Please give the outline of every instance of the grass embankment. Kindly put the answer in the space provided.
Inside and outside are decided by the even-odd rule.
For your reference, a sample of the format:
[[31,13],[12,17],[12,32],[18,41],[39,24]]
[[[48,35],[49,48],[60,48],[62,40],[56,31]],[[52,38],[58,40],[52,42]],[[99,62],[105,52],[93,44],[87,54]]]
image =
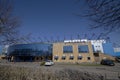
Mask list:
[[98,66],[103,66],[103,65],[95,63],[62,63],[59,65],[63,65],[72,66],[85,66],[89,67],[92,66],[90,67],[95,66],[93,67]]
[[95,74],[91,73],[93,74],[86,72],[82,72],[75,70],[66,69],[58,71],[53,72],[49,70],[45,70],[38,68],[37,69],[35,68],[17,67],[9,66],[1,66],[0,64],[0,80],[102,80],[102,76],[96,75],[98,74]]
[[104,65],[98,64],[77,64],[80,66],[102,66]]

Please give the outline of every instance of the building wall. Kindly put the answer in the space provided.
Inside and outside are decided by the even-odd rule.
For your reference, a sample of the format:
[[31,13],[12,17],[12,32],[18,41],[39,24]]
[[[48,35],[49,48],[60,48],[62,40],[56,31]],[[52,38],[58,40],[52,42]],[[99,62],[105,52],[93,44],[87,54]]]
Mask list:
[[[94,62],[95,60],[94,59],[92,46],[90,42],[80,42],[76,43],[78,42],[74,43],[73,42],[69,43],[66,43],[62,42],[60,43],[53,43],[53,61],[56,62],[73,62],[71,63],[79,62],[77,63],[86,62]],[[80,45],[84,45],[82,46],[87,45],[88,45],[89,52],[87,53],[79,53],[78,50],[78,46]],[[73,50],[73,52],[71,53],[64,53],[63,50],[63,46],[72,46]],[[82,60],[78,60],[78,56],[82,56]],[[74,56],[74,59],[72,60],[70,60],[70,56]],[[63,61],[62,56],[66,56],[66,59],[64,60]],[[56,61],[55,57],[57,57],[58,55],[58,59]],[[90,57],[90,60],[87,59],[87,57]]]
[[[95,58],[95,62],[99,62],[104,59],[109,59],[114,61],[115,59],[115,57],[105,54],[101,53],[97,53],[98,55],[99,56],[94,56]],[[95,54],[96,54],[96,53],[95,52]]]
[[120,52],[115,52],[115,56],[120,56]]
[[115,56],[120,56],[120,47],[116,48],[114,48]]
[[81,39],[82,40],[78,39],[74,39],[76,40],[66,40],[63,42],[91,42],[91,43],[93,47],[94,52],[99,52],[104,53],[103,46],[102,44],[107,42],[106,41],[106,40],[103,39],[99,40],[93,40]]
[[120,47],[116,48],[114,48],[114,52],[120,52]]
[[104,54],[106,54],[112,56],[116,56],[113,48],[112,43],[104,43],[103,46]]
[[2,50],[3,50],[2,46],[0,46],[0,56],[2,54]]
[[100,54],[99,58],[100,56],[100,61],[103,59],[109,59],[115,61],[115,57],[105,54],[101,54],[100,52],[99,56]]

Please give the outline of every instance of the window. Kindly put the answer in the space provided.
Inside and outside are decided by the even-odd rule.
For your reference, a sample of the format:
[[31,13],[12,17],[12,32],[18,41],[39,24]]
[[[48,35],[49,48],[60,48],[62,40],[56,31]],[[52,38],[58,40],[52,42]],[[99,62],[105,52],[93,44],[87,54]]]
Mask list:
[[66,58],[66,56],[62,56],[62,60],[65,60]]
[[58,56],[54,56],[54,59],[57,60],[58,60]]
[[74,56],[70,56],[70,58],[68,59],[73,60],[74,58]]
[[72,46],[63,46],[63,53],[73,53],[73,49]]
[[99,57],[99,53],[94,53],[95,58],[96,57]]
[[90,60],[90,57],[87,57],[88,60]]
[[82,56],[78,56],[78,60],[82,60]]
[[81,45],[79,46],[78,47],[78,52],[81,53],[88,53],[89,52],[88,45]]

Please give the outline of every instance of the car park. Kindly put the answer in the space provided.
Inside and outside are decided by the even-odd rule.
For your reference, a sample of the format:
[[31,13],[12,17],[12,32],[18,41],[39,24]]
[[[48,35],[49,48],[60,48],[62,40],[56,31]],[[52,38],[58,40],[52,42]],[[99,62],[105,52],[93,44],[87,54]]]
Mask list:
[[52,60],[48,60],[45,62],[45,66],[50,66],[54,65],[54,62]]
[[114,66],[115,65],[113,61],[112,60],[104,59],[105,60],[101,60],[101,64],[103,65]]

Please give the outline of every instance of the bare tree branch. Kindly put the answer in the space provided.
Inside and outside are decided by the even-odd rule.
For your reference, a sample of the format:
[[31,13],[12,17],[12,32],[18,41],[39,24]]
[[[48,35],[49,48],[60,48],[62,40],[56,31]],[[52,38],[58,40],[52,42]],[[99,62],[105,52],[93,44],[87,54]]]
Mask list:
[[18,33],[17,29],[19,26],[19,22],[17,17],[16,17],[12,14],[13,10],[13,4],[12,0],[0,0],[0,44],[11,44],[16,43],[20,40],[18,40],[19,35],[18,37],[19,33],[18,35],[19,31]]
[[102,28],[108,32],[112,32],[118,30],[120,30],[120,0],[86,0],[87,3],[89,8],[88,11],[88,13],[83,17],[87,17],[95,23],[94,26],[91,27],[92,29],[97,28]]

